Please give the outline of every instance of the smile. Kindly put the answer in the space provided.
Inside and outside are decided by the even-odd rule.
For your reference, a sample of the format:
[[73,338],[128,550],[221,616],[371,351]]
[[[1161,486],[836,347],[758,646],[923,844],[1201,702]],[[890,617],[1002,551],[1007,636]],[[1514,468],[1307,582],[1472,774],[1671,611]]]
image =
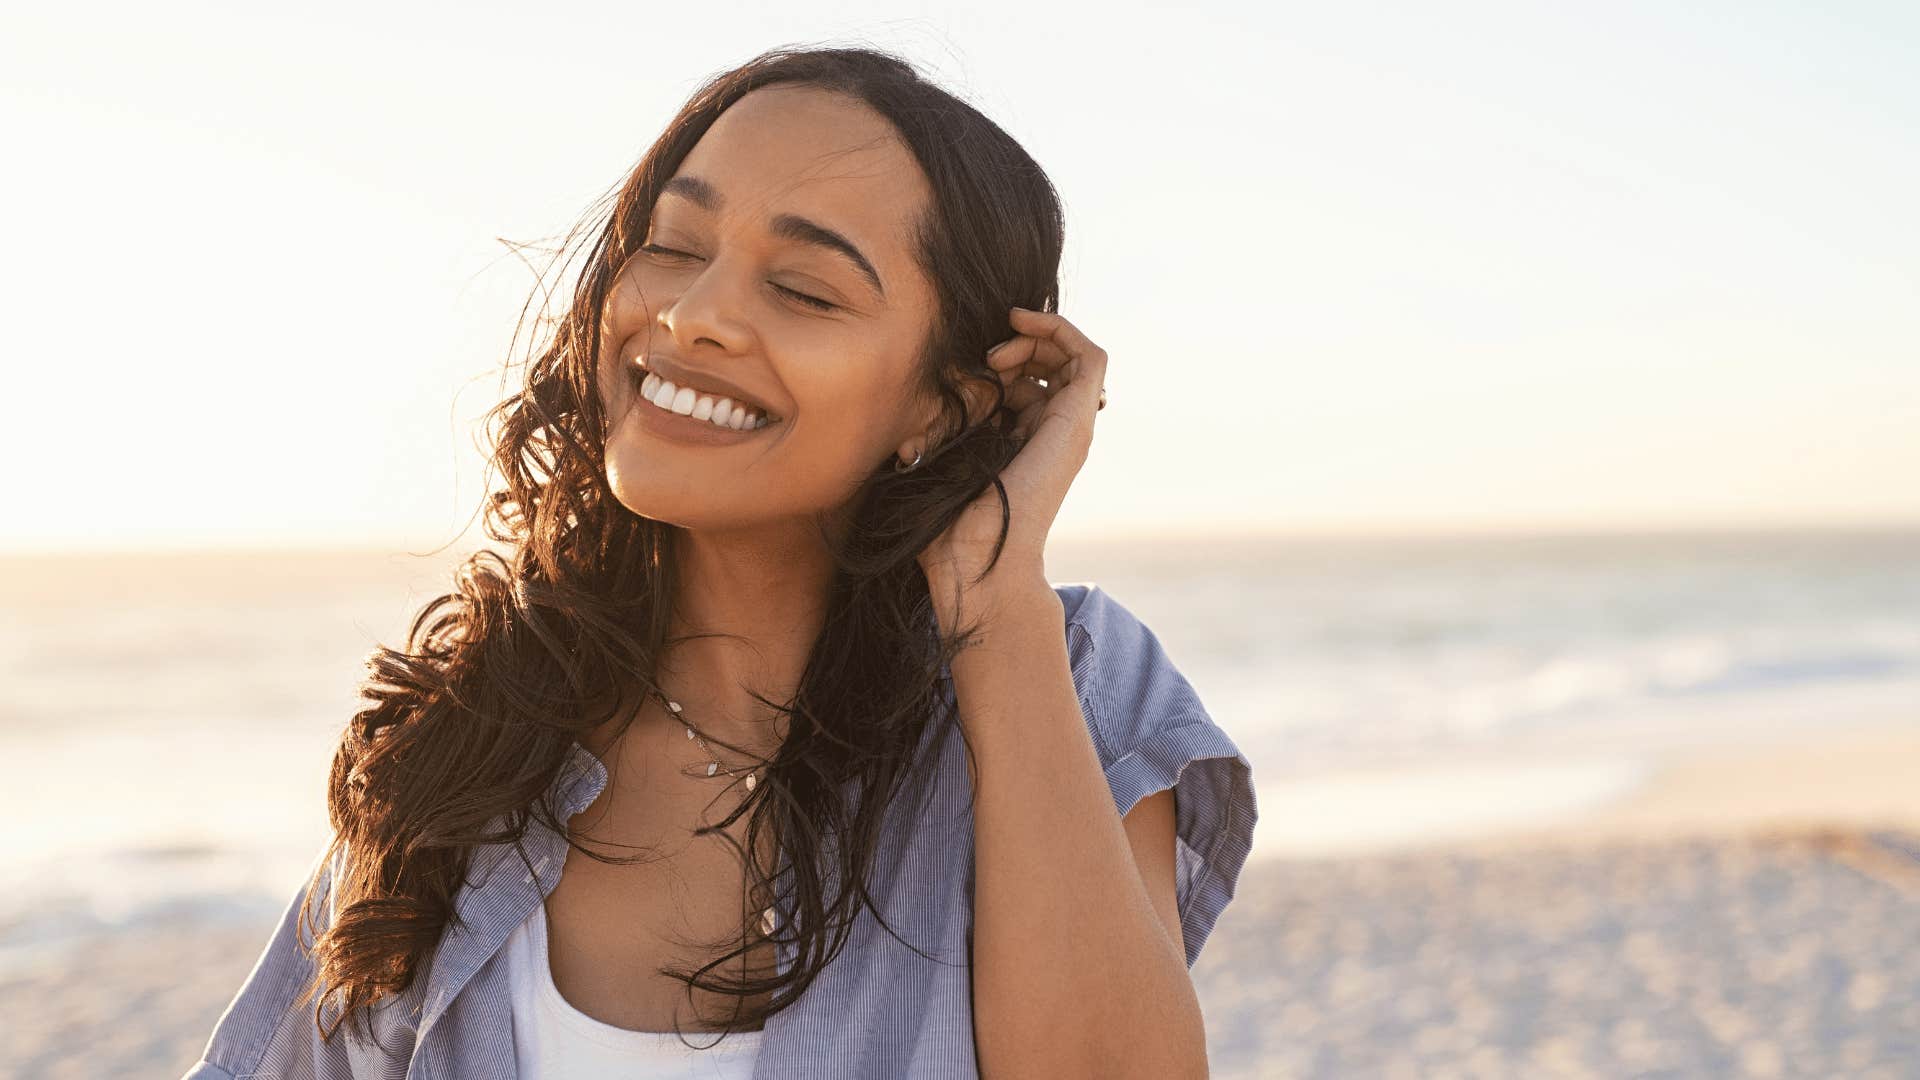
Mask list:
[[657,408],[718,426],[741,430],[761,428],[774,421],[764,411],[726,397],[700,391],[690,386],[679,386],[657,374],[648,372],[641,383],[641,396]]
[[635,403],[635,411],[641,426],[651,433],[674,441],[699,445],[725,445],[755,438],[760,431],[783,422],[755,408],[738,404],[727,398],[699,392],[690,387],[680,387],[656,374],[635,366],[629,369],[631,382],[641,400]]

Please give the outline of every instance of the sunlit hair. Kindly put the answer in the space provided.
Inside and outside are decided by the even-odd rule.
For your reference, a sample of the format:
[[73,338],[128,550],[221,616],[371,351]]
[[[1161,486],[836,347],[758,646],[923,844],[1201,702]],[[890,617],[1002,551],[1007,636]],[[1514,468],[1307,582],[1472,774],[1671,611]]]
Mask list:
[[[315,938],[316,975],[304,993],[324,1040],[343,1019],[412,985],[445,932],[476,845],[517,841],[535,815],[588,857],[622,865],[649,857],[604,855],[579,843],[546,797],[580,735],[618,717],[624,732],[638,694],[655,688],[656,664],[669,638],[679,527],[635,515],[615,498],[603,462],[609,422],[598,393],[600,314],[619,270],[641,242],[660,188],[721,113],[750,90],[775,84],[808,84],[861,100],[890,122],[931,183],[931,210],[910,234],[915,258],[939,299],[928,336],[912,364],[918,384],[942,401],[941,425],[920,468],[896,474],[890,455],[866,477],[834,527],[815,521],[835,566],[823,626],[791,702],[754,697],[779,716],[788,735],[737,809],[701,833],[717,833],[746,813],[748,843],[739,852],[750,897],[777,897],[788,918],[773,937],[798,948],[788,972],[734,979],[715,972],[766,939],[756,921],[712,947],[732,949],[695,969],[661,968],[661,973],[735,1001],[729,1016],[701,1019],[703,1028],[752,1029],[793,1002],[845,944],[855,914],[874,905],[866,886],[886,812],[934,755],[915,752],[960,730],[946,695],[946,667],[977,625],[941,631],[916,556],[989,486],[999,491],[1004,545],[1009,497],[997,476],[1020,447],[986,350],[1009,336],[1008,307],[1056,310],[1064,221],[1057,193],[1037,163],[1001,128],[897,56],[870,48],[775,48],[701,85],[623,183],[603,197],[566,239],[595,235],[565,314],[532,350],[521,385],[487,414],[490,466],[484,528],[505,550],[482,549],[462,562],[450,592],[431,600],[412,620],[406,649],[375,649],[363,697],[334,754],[327,795],[334,839],[302,902],[301,921],[317,930],[318,888],[329,861],[345,860],[332,897],[333,921]],[[968,425],[963,385],[983,379],[997,396],[991,422]],[[771,876],[751,857],[768,830],[790,864]],[[823,853],[831,849],[834,895],[826,896]]]

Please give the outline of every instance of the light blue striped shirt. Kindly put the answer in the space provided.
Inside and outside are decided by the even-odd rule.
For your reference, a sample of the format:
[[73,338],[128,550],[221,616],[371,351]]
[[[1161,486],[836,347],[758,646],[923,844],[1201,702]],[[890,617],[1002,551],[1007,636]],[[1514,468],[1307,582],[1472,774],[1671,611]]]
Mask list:
[[[767,1020],[753,1074],[754,1080],[977,1079],[970,978],[974,857],[969,775],[960,738],[941,740],[928,784],[890,811],[868,889],[894,931],[933,958],[920,956],[882,929],[871,910],[861,910],[844,948],[796,1002]],[[257,963],[213,1030],[202,1059],[183,1080],[235,1080],[258,1077],[310,1080],[484,1080],[515,1077],[515,1056],[504,943],[558,882],[568,848],[564,838],[534,821],[522,843],[479,847],[455,904],[462,925],[450,923],[422,977],[372,1008],[374,1042],[364,1041],[356,1025],[343,1024],[323,1043],[314,1024],[312,1005],[293,1005],[315,967],[295,936],[300,896],[297,892]],[[1150,629],[1096,584],[1054,585],[1063,602],[1073,682],[1118,812],[1123,815],[1145,796],[1170,787],[1176,791],[1177,898],[1189,968],[1232,895],[1251,846],[1256,810],[1251,764],[1209,714]],[[550,791],[562,822],[590,805],[608,781],[600,759],[577,744]],[[839,888],[830,858],[822,868],[828,897]],[[783,943],[777,950],[782,971],[790,969],[794,951]]]

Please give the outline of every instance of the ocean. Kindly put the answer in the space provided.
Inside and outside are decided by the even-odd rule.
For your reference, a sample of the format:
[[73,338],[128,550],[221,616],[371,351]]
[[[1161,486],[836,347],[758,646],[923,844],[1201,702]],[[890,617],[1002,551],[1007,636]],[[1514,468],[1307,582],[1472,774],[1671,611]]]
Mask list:
[[[1518,815],[1543,817],[1632,788],[1662,752],[1868,725],[1920,725],[1920,530],[1530,536],[1143,538],[1058,542],[1047,553],[1051,581],[1096,583],[1146,621],[1254,766],[1261,818],[1254,857],[1348,848],[1418,823],[1429,831]],[[0,557],[0,812],[8,823],[0,858],[0,973],[56,954],[61,944],[185,912],[261,925],[287,901],[327,839],[323,788],[333,743],[356,704],[364,660],[376,643],[397,644],[421,603],[446,590],[457,555],[315,551]]]

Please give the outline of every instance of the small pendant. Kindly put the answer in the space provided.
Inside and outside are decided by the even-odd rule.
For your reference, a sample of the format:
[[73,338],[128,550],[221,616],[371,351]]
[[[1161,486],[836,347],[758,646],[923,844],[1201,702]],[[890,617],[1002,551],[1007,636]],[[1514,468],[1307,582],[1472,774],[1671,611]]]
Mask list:
[[763,933],[770,936],[774,929],[775,924],[774,909],[770,907],[764,911],[761,923]]
[[708,764],[706,775],[710,777],[715,775],[719,767],[718,762]]
[[691,727],[686,727],[686,735],[689,740],[695,739],[695,734]]
[[667,704],[669,708],[673,713],[678,714],[683,711],[681,705],[668,699]]
[[745,779],[745,786],[748,791],[752,791],[756,785],[756,775],[753,773],[748,773]]

